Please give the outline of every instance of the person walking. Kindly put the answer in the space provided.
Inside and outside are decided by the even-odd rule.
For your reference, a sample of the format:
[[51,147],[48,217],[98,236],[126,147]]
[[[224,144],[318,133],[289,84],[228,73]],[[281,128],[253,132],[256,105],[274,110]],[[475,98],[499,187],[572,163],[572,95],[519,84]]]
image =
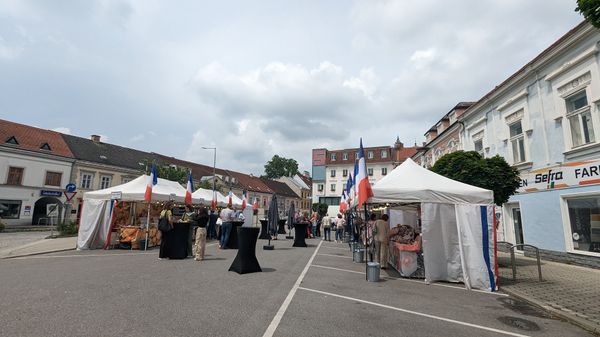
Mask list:
[[221,211],[220,217],[222,221],[221,230],[221,236],[219,248],[222,249],[226,249],[229,242],[229,239],[233,224],[232,222],[234,219],[234,211],[231,207],[231,205],[226,205],[228,206]]
[[[161,240],[159,252],[159,259],[161,260],[165,259],[169,257],[169,247],[168,243],[169,239],[170,231],[164,232],[166,231],[161,231]],[[164,204],[162,210],[160,214],[159,221],[163,218],[167,220],[169,225],[172,227],[173,225],[173,217],[171,209],[172,207],[172,202],[169,201]]]
[[324,241],[331,241],[331,220],[328,214],[326,214],[322,219],[321,223],[322,223],[324,233],[323,238]]
[[336,238],[335,242],[337,243],[339,239],[340,244],[342,241],[343,243],[343,237],[345,224],[345,220],[343,219],[342,214],[338,214],[337,216],[336,223]]
[[200,261],[204,259],[207,234],[207,229],[206,229],[209,218],[208,212],[206,208],[202,207],[198,212],[197,221],[198,229],[197,227],[196,233],[194,249],[194,258],[196,261]]
[[375,249],[376,261],[380,263],[381,270],[387,268],[388,255],[389,247],[389,235],[390,229],[388,221],[388,214],[383,214],[380,219],[375,222],[375,226],[373,231],[374,235]]

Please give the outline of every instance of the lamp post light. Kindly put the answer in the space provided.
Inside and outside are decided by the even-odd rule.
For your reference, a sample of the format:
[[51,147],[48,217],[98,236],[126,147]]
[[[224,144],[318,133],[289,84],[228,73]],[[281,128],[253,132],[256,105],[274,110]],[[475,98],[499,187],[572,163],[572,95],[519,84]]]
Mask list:
[[215,147],[201,147],[202,149],[209,150],[214,150],[213,169],[213,201],[216,200],[216,193],[215,195],[216,187],[216,156],[217,148]]

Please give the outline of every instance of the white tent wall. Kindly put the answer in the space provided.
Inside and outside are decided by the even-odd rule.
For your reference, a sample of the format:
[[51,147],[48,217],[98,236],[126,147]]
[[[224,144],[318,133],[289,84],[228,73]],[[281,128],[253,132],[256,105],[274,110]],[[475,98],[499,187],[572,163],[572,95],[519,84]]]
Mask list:
[[425,282],[429,283],[437,281],[463,282],[463,272],[460,253],[460,246],[455,213],[455,205],[451,204],[427,203],[422,203],[422,231],[423,249],[425,273]]
[[494,223],[494,207],[489,205],[473,205],[461,204],[456,206],[456,211],[457,227],[460,233],[459,237],[461,241],[461,257],[463,268],[463,272],[465,285],[469,288],[486,289],[490,291],[497,290],[495,267],[496,256],[495,251],[494,232],[495,228]]
[[103,227],[108,227],[110,224],[110,200],[86,200],[83,207],[77,241],[77,249],[85,249],[102,248],[107,233],[107,229],[102,230]]

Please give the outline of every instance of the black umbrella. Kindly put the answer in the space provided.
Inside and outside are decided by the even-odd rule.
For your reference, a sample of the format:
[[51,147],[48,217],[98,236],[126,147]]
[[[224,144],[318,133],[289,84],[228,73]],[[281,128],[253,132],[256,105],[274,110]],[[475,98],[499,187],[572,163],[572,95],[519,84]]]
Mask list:
[[[277,198],[276,194],[273,194],[270,202],[269,209],[267,214],[268,218],[268,229],[269,233],[276,236],[278,227],[279,215],[278,207]],[[274,247],[270,244],[271,236],[269,236],[269,242],[268,246],[263,246],[263,248],[271,251]]]
[[291,202],[290,204],[290,208],[288,212],[287,222],[288,226],[289,234],[286,238],[287,239],[293,239],[293,237],[291,235],[291,229],[293,226],[294,219],[295,215],[295,207],[294,202]]

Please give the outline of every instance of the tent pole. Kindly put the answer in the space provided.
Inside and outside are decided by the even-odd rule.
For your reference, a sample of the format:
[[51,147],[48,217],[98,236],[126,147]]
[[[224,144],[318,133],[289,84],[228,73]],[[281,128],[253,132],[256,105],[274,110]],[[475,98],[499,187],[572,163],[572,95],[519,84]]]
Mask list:
[[146,251],[148,247],[149,230],[150,216],[150,212],[151,202],[148,202],[148,209],[147,216],[146,229],[145,242],[145,246],[144,250]]
[[367,205],[368,204],[364,203],[365,223],[366,224],[365,229],[365,277],[368,282],[368,259],[369,261],[368,254],[368,220]]

